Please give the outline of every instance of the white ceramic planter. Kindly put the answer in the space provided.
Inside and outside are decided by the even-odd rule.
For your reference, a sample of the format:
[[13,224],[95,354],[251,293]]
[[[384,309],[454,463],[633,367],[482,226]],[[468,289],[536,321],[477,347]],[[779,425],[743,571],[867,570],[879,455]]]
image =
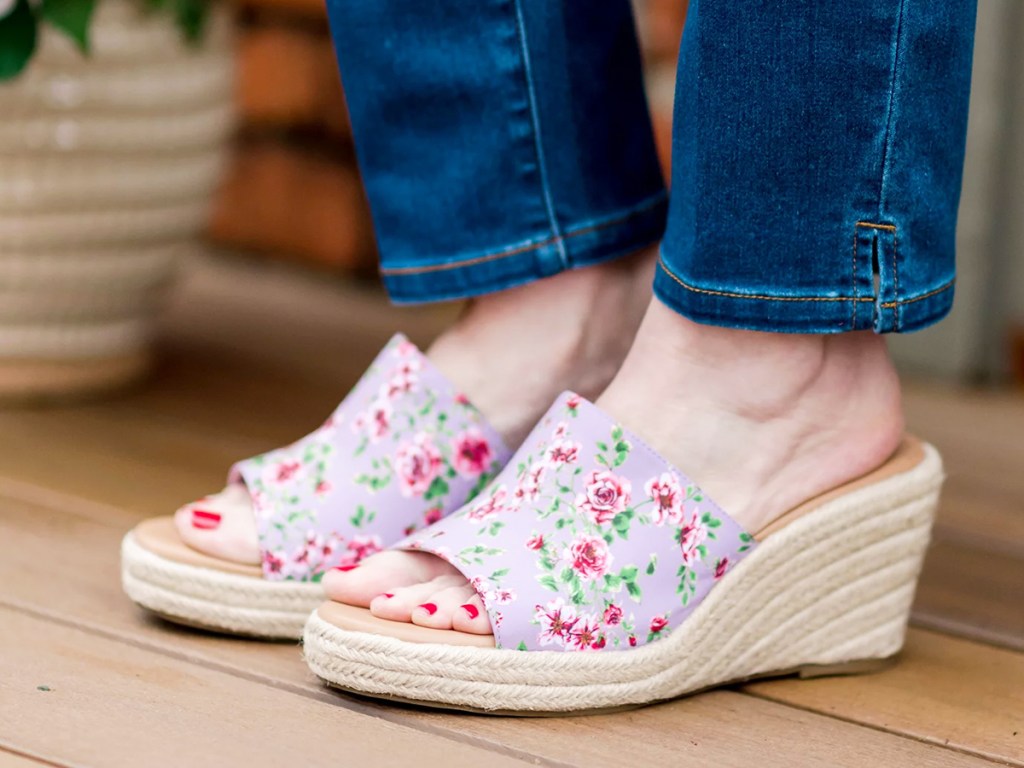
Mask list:
[[36,57],[22,76],[0,88],[0,400],[80,394],[123,384],[146,371],[153,317],[173,272],[176,256],[201,230],[222,168],[227,139],[233,126],[233,55],[231,22],[226,8],[216,3],[202,44],[190,47],[167,14],[146,14],[136,0],[99,0],[92,28],[93,54],[85,60],[62,35],[45,28]]

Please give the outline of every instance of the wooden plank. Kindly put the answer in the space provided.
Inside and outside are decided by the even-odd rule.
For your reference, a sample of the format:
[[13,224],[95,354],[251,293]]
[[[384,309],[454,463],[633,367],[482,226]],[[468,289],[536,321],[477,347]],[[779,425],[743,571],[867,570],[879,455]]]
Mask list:
[[524,765],[522,760],[342,709],[325,703],[61,626],[0,608],[0,676],[5,715],[0,727],[0,737],[14,747],[55,761],[130,767],[309,764],[407,765],[411,754],[423,766]]
[[913,616],[916,623],[1024,651],[1024,560],[963,542],[958,542],[940,539],[932,543],[927,556],[915,600]]
[[793,708],[761,707],[768,702],[726,691],[715,691],[678,701],[625,713],[570,719],[537,719],[515,722],[506,720],[475,718],[462,726],[465,732],[507,741],[514,729],[517,744],[522,748],[543,749],[546,758],[580,766],[662,765],[667,766],[760,766],[882,766],[983,765],[991,768],[993,763],[948,749],[922,750],[923,743],[894,737],[890,734]]
[[[816,745],[844,745],[839,765],[861,765],[878,760],[888,765],[973,765],[957,752],[921,750],[920,745],[895,736],[861,730],[819,715],[758,701],[740,694],[720,692],[621,715],[585,719],[540,721],[450,716],[362,703],[339,696],[339,707],[355,708],[400,722],[473,739],[473,743],[491,744],[573,764],[621,766],[621,755],[627,753],[647,765],[668,760],[677,765],[680,754],[694,765],[762,763],[767,766],[806,764],[808,728],[814,732]],[[8,585],[3,600],[56,621],[64,621],[244,678],[318,698],[323,692],[301,661],[292,644],[267,644],[219,637],[177,628],[145,617],[120,594],[116,551],[122,530],[133,514],[110,512],[107,521],[13,501],[5,501],[0,516],[0,583]],[[968,681],[950,717],[967,717],[973,708],[974,693]],[[929,712],[918,709],[919,725],[930,722],[934,733],[942,733],[946,722],[929,720]],[[992,650],[978,645],[980,655]]]
[[0,768],[41,768],[44,766],[55,766],[62,767],[64,764],[57,763],[33,758],[29,756],[9,751],[0,745]]
[[1024,765],[1024,655],[930,632],[911,631],[901,662],[885,672],[872,675],[802,681],[782,680],[745,685],[744,690],[777,702],[784,702],[879,728],[910,735],[928,742],[961,749],[1014,765]]
[[971,543],[980,548],[1024,559],[1024,498],[1014,493],[1001,493],[997,491],[977,492],[965,487],[963,483],[954,479],[947,482],[943,489],[934,534],[936,539]]
[[[919,385],[906,386],[904,400],[909,428],[938,447],[943,454],[950,483],[960,484],[963,489],[978,493],[998,492],[1024,500],[1024,473],[1020,472],[1021,452],[1021,436],[1024,432],[1024,400],[1019,393]],[[1014,511],[1024,514],[1018,506]]]

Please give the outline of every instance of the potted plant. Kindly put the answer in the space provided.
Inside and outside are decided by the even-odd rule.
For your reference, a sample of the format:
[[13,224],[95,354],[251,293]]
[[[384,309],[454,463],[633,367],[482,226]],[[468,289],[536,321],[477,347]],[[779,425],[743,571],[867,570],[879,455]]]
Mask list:
[[0,0],[0,401],[82,394],[116,386],[137,378],[149,365],[152,320],[178,254],[202,229],[222,167],[227,140],[233,124],[233,66],[231,21],[226,7],[203,0]]

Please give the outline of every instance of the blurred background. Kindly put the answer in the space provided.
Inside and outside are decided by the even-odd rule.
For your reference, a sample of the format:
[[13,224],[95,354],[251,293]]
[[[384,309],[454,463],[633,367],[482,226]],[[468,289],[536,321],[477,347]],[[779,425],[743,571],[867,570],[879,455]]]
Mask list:
[[[20,73],[0,82],[0,333],[0,397],[22,401],[115,388],[152,369],[154,344],[170,344],[188,328],[214,336],[219,323],[249,325],[248,315],[301,314],[342,327],[415,324],[428,336],[451,317],[452,307],[389,312],[377,287],[373,234],[357,168],[322,0],[235,0],[231,3],[177,0],[176,13],[140,12],[140,6],[157,0],[100,0],[86,30],[92,53],[85,59],[76,48],[75,20],[40,18],[37,47]],[[1024,384],[1024,25],[1024,5],[1017,0],[981,0],[968,151],[959,234],[959,273],[956,308],[946,322],[923,333],[892,340],[903,370],[962,383]],[[675,61],[687,7],[681,0],[635,0],[659,152],[668,170]],[[0,0],[0,10],[15,8],[0,24],[0,48],[19,38],[11,20],[25,0]],[[379,334],[370,333],[365,349],[377,344]],[[360,336],[346,339],[362,350]]]
[[[321,424],[389,336],[399,329],[427,344],[460,310],[456,304],[392,308],[378,284],[372,233],[321,0],[94,0],[42,0],[0,0],[0,696],[16,702],[0,720],[0,757],[30,755],[52,765],[254,764],[247,750],[313,765],[376,736],[381,711],[354,703],[361,720],[325,700],[292,647],[240,643],[145,620],[122,594],[117,550],[125,530],[221,487],[230,464],[292,441]],[[649,763],[741,764],[802,765],[819,758],[851,765],[1024,765],[1020,723],[1024,670],[1024,235],[1024,1],[981,0],[961,222],[957,302],[949,319],[921,333],[890,340],[902,368],[908,428],[941,450],[948,474],[901,664],[882,674],[814,681],[776,681],[606,718],[518,720],[485,732],[480,718],[461,719],[388,709],[387,736],[402,751],[453,728],[445,750],[487,743],[499,757],[547,755],[560,764],[617,765],[626,751]],[[635,0],[660,157],[668,167],[676,54],[685,17],[685,0]],[[231,699],[264,718],[224,717],[219,703]],[[402,723],[418,723],[415,738],[402,736]]]

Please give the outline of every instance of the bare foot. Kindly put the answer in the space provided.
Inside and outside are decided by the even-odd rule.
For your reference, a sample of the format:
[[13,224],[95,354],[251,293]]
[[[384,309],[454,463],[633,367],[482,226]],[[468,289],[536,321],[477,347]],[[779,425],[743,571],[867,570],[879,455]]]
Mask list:
[[[518,445],[558,394],[568,388],[593,398],[606,387],[625,358],[648,303],[656,251],[652,247],[629,258],[564,273],[519,287],[473,300],[458,321],[432,344],[426,355],[451,381],[455,382],[512,447]],[[235,485],[216,495],[184,507],[175,514],[177,530],[183,541],[199,551],[236,562],[259,563],[259,552],[251,501],[243,485]]]
[[[882,464],[897,448],[904,428],[898,379],[882,338],[867,332],[828,336],[774,334],[697,325],[654,301],[650,306],[630,352],[615,379],[597,401],[601,408],[640,436],[691,477],[747,530],[756,532],[782,514],[806,500],[857,477]],[[324,583],[331,598],[358,605],[367,605],[374,614],[430,626],[461,628],[465,621],[460,601],[469,587],[450,565],[423,553],[392,552],[368,559],[353,572],[329,574]],[[417,609],[386,614],[381,599],[367,599],[380,592],[393,593],[398,585],[416,595],[414,599],[437,608],[426,618]],[[486,614],[480,611],[468,632],[490,632]],[[414,567],[431,578],[416,579]]]

